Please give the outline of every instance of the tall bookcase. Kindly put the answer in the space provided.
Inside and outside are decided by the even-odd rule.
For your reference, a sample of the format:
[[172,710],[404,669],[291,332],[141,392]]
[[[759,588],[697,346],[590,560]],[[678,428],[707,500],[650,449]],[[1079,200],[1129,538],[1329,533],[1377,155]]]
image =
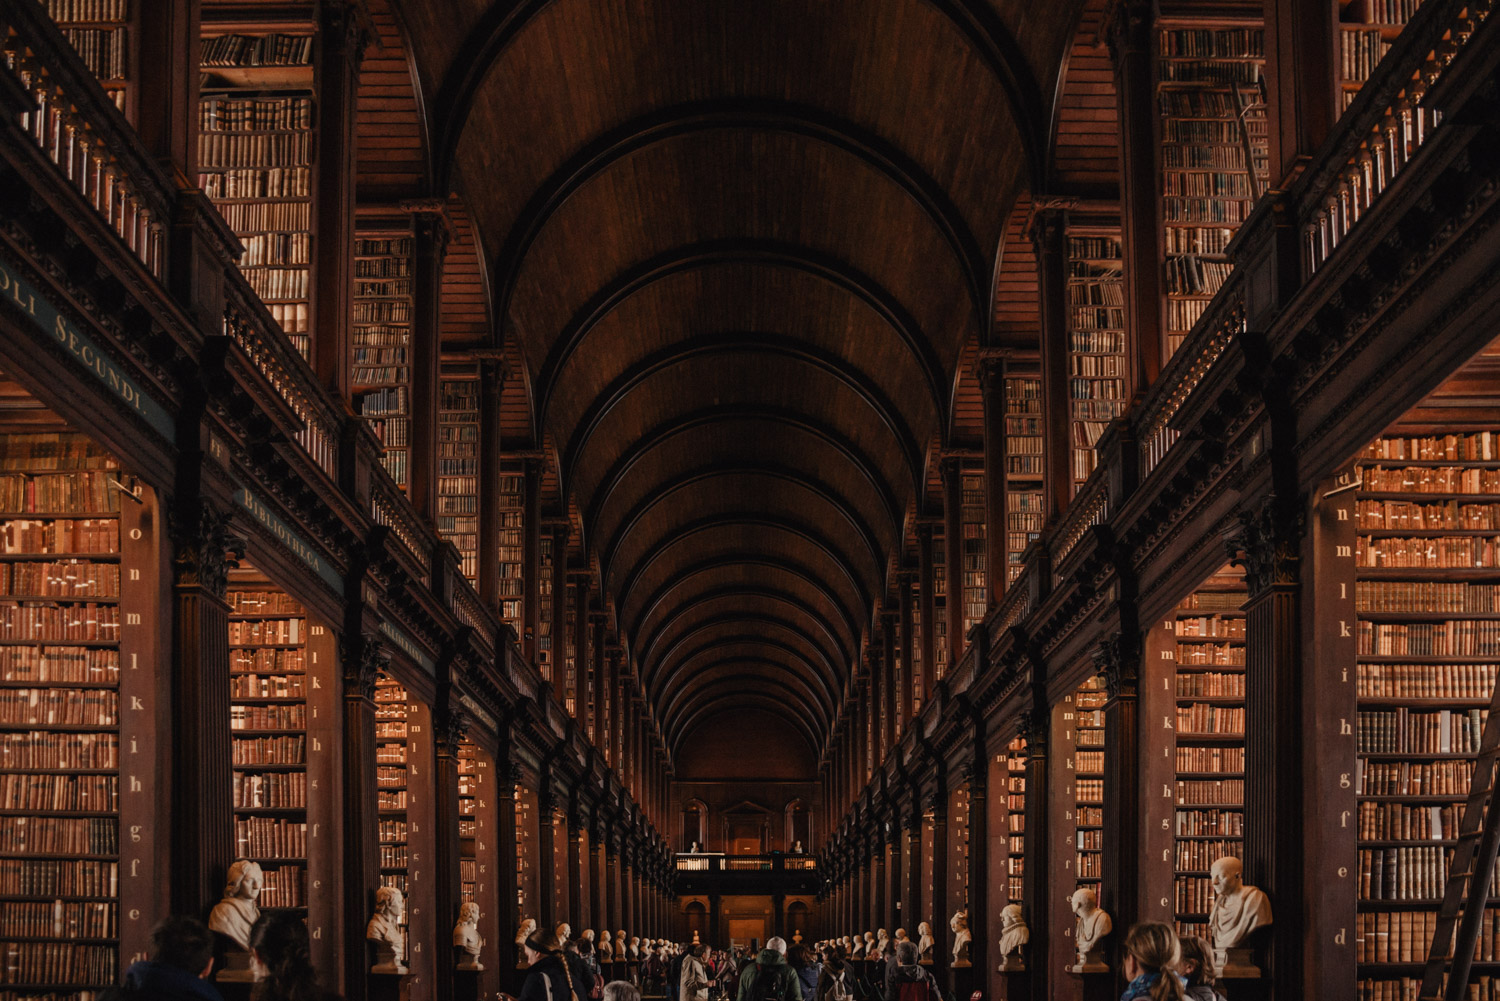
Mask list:
[[1422,0],[1336,0],[1338,13],[1338,55],[1341,110],[1347,108],[1419,6]]
[[1043,472],[1044,434],[1040,372],[1012,374],[1008,373],[1005,382],[1006,418],[1006,567],[1007,583],[1016,580],[1023,568],[1022,557],[1027,547],[1039,537],[1045,521],[1043,501]]
[[[1500,431],[1459,428],[1450,434],[1423,427],[1376,439],[1356,460],[1356,563],[1358,912],[1356,950],[1361,995],[1414,991],[1430,943],[1456,833],[1473,774],[1473,759],[1500,663]],[[1491,982],[1500,969],[1496,948],[1500,909],[1493,906],[1486,912],[1474,973]]]
[[246,249],[238,263],[243,275],[298,350],[307,358],[310,351],[310,267],[312,256],[311,176],[315,121],[312,24],[289,24],[285,30],[247,33],[249,26],[211,22],[206,14],[200,56],[202,79],[200,107],[199,168],[201,185]]
[[539,608],[539,632],[536,645],[539,672],[544,680],[551,684],[557,658],[555,646],[557,642],[552,634],[553,622],[553,563],[556,544],[555,537],[545,532],[540,539],[540,570],[536,591]]
[[1078,688],[1073,698],[1076,708],[1074,766],[1075,832],[1076,877],[1079,886],[1089,886],[1102,895],[1103,857],[1104,750],[1104,707],[1107,695],[1102,678],[1094,675]]
[[438,435],[437,480],[438,506],[436,522],[439,534],[459,549],[461,573],[472,582],[478,579],[479,382],[476,377],[444,377],[441,383]]
[[1269,136],[1263,82],[1264,30],[1259,22],[1164,18],[1159,22],[1157,72],[1165,295],[1164,311],[1167,354],[1175,352],[1229,273],[1231,266],[1223,251],[1269,181]]
[[[376,757],[375,770],[377,794],[381,885],[394,887],[409,897],[409,884],[411,828],[408,816],[410,774],[409,747],[410,742],[408,693],[404,687],[391,678],[381,678],[376,684]],[[402,927],[406,931],[410,907],[403,912]]]
[[480,751],[472,741],[460,741],[458,752],[458,796],[460,855],[460,898],[462,903],[477,902],[479,891],[479,857],[477,847],[479,834],[480,763]]
[[919,717],[925,704],[927,694],[923,689],[923,656],[920,638],[923,634],[921,584],[919,579],[912,582],[912,615],[913,631],[911,675],[911,701],[910,712],[913,719]]
[[133,896],[129,868],[122,868],[121,826],[151,823],[137,801],[154,797],[154,769],[132,774],[129,789],[122,788],[122,747],[154,745],[150,728],[120,710],[132,697],[151,699],[150,688],[120,669],[123,659],[132,655],[121,635],[124,615],[145,589],[126,595],[120,585],[127,571],[150,569],[138,546],[122,545],[129,535],[145,531],[140,497],[122,497],[123,476],[114,460],[84,436],[66,431],[0,431],[0,679],[0,813],[8,819],[0,833],[0,997],[84,999],[117,980],[123,955],[145,943],[122,941],[121,905],[146,907],[150,893]]
[[1175,705],[1174,915],[1179,932],[1208,938],[1207,918],[1213,899],[1209,868],[1221,856],[1243,857],[1245,734],[1245,614],[1240,610],[1247,596],[1243,575],[1227,565],[1181,602],[1174,613],[1176,642]]
[[[565,603],[563,649],[563,703],[568,716],[576,719],[578,715],[578,665],[585,652],[578,648],[578,618],[580,611],[576,598],[578,589],[570,580],[565,594],[561,598]],[[553,600],[559,600],[556,595]]]
[[1007,903],[1022,903],[1024,899],[1025,853],[1025,817],[1027,788],[1026,771],[1027,746],[1024,738],[1016,737],[1010,741],[1004,754],[1007,836]]
[[982,471],[965,470],[961,477],[961,512],[963,567],[963,625],[966,637],[972,627],[983,620],[988,609],[987,574],[985,483]]
[[1095,446],[1110,422],[1122,414],[1126,403],[1126,376],[1123,255],[1118,227],[1068,226],[1068,354],[1071,457],[1070,466],[1074,491],[1088,478],[1096,464]]
[[413,266],[414,240],[409,216],[380,216],[359,219],[355,244],[351,379],[356,410],[366,419],[382,445],[382,464],[398,485],[406,487],[409,467]]
[[[496,557],[499,561],[499,579],[501,602],[501,618],[515,629],[517,637],[524,637],[524,581],[522,576],[524,552],[524,517],[523,498],[524,480],[522,475],[507,471],[500,477],[500,492],[498,500],[501,522],[499,552]],[[550,579],[550,575],[543,573],[544,579]]]
[[129,80],[132,75],[134,56],[130,36],[132,11],[129,0],[43,0],[43,5],[69,42],[120,110],[128,112]]
[[[948,649],[946,603],[947,577],[946,569],[947,555],[944,529],[940,527],[934,530],[932,540],[933,594],[933,615],[934,655],[933,676],[935,680],[943,680],[948,666]],[[925,693],[929,698],[932,693]]]

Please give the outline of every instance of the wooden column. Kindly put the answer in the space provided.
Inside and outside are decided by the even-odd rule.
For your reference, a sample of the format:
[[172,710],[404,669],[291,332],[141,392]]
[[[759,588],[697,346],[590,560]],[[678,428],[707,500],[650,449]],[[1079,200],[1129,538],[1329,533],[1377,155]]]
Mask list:
[[581,818],[570,810],[567,822],[568,912],[563,918],[573,926],[575,934],[580,934],[584,927],[585,913],[585,894],[582,861],[586,843]]
[[[1058,953],[1053,945],[1052,920],[1056,910],[1052,902],[1053,872],[1049,823],[1051,812],[1049,797],[1049,755],[1051,712],[1046,706],[1044,687],[1033,686],[1033,707],[1022,716],[1022,735],[1026,742],[1026,796],[1024,834],[1023,908],[1031,933],[1028,964],[1031,970],[1031,995],[1026,1001],[1044,1001],[1048,996],[1048,984],[1060,975],[1053,965]],[[1033,675],[1041,673],[1039,666],[1033,663]],[[1017,997],[1007,1001],[1024,1001]]]
[[500,607],[499,553],[501,532],[500,489],[502,473],[501,412],[504,382],[508,373],[506,364],[498,351],[487,353],[480,361],[479,404],[478,582],[480,597],[485,607],[498,614]]
[[906,818],[905,843],[906,852],[905,871],[907,886],[906,893],[907,931],[914,942],[919,938],[917,926],[920,922],[932,920],[924,906],[922,887],[923,859],[922,852],[922,815],[919,805],[913,804],[911,815]]
[[167,164],[191,186],[196,185],[198,156],[197,141],[199,126],[201,24],[200,5],[190,0],[156,0],[138,6],[138,64],[153,71],[136,74],[127,91],[127,112],[148,150],[160,162]]
[[[1145,637],[1138,690],[1138,737],[1133,756],[1141,793],[1141,835],[1135,859],[1122,855],[1120,864],[1134,864],[1138,871],[1135,890],[1137,920],[1173,923],[1175,910],[1173,893],[1175,841],[1176,723],[1176,622],[1170,616],[1149,629]],[[1111,746],[1106,732],[1106,754]],[[1108,707],[1105,726],[1108,732]]]
[[904,703],[897,686],[896,657],[897,651],[896,642],[897,615],[895,609],[887,607],[880,615],[882,647],[881,652],[881,680],[879,686],[882,691],[882,704],[884,708],[884,731],[883,742],[886,756],[892,752],[900,731],[898,718]]
[[505,980],[509,983],[507,972],[513,970],[519,958],[515,944],[515,910],[518,893],[517,860],[520,833],[517,828],[515,788],[519,777],[518,764],[503,757],[511,746],[508,730],[502,727],[500,745],[503,754],[495,760],[496,780],[497,826],[494,863],[496,867],[497,896],[501,903],[499,914],[481,916],[488,928],[497,930],[497,960]]
[[606,927],[616,931],[623,927],[623,903],[621,879],[620,841],[619,820],[618,815],[612,815],[609,824],[610,829],[605,841],[605,861]]
[[1132,362],[1125,395],[1144,391],[1157,377],[1164,359],[1162,311],[1162,262],[1160,229],[1159,176],[1156,164],[1158,110],[1152,61],[1153,5],[1149,0],[1126,0],[1114,7],[1114,15],[1105,32],[1113,59],[1117,106],[1120,125],[1120,172],[1127,353]]
[[566,706],[566,649],[568,640],[566,629],[569,591],[567,585],[567,550],[570,528],[566,521],[553,524],[550,528],[552,534],[551,591],[551,611],[552,619],[549,627],[552,649],[552,685],[553,693],[559,705]]
[[1007,460],[1005,375],[1007,359],[999,355],[990,355],[981,359],[975,368],[982,399],[986,538],[986,580],[989,607],[993,607],[1002,600],[1006,587],[1006,476]]
[[908,914],[902,900],[905,889],[901,843],[901,827],[898,817],[893,817],[889,825],[889,830],[885,832],[883,850],[886,856],[886,868],[887,876],[886,891],[888,928],[894,941],[895,928],[907,928],[909,932],[915,929],[907,925]]
[[[439,686],[439,697],[432,714],[435,743],[435,763],[433,799],[435,809],[434,828],[436,856],[429,868],[435,875],[434,923],[439,934],[446,934],[456,923],[462,899],[460,861],[459,746],[465,735],[468,722],[466,715],[448,703],[450,686],[445,682]],[[427,947],[434,950],[431,960],[435,973],[431,996],[438,1001],[450,1001],[455,995],[455,978],[450,949],[440,942],[430,942]]]
[[574,646],[574,715],[586,739],[590,736],[592,706],[588,690],[588,682],[591,663],[588,646],[590,579],[587,573],[576,571],[570,575],[572,585],[569,590],[574,616],[574,634],[572,638]]
[[539,929],[552,929],[559,919],[555,879],[546,878],[556,865],[555,822],[556,801],[552,786],[551,776],[543,774],[538,795],[538,828],[537,853],[539,877],[536,907]]
[[404,204],[412,213],[414,228],[412,298],[410,426],[410,465],[407,492],[413,506],[430,524],[436,524],[438,443],[438,413],[440,400],[441,300],[443,265],[449,239],[449,230],[443,200],[433,199]]
[[1072,448],[1069,392],[1066,212],[1059,208],[1044,208],[1035,212],[1030,227],[1037,261],[1041,339],[1041,382],[1043,402],[1044,453],[1043,478],[1044,505],[1048,520],[1056,517],[1067,507],[1072,495]]
[[897,738],[903,734],[913,715],[913,693],[914,665],[913,658],[915,650],[914,635],[915,621],[913,591],[913,572],[903,570],[898,576],[898,602],[900,621],[900,654],[903,671],[899,681],[897,697],[898,713]]
[[[342,817],[343,823],[343,910],[349,931],[373,912],[375,890],[379,885],[378,818],[374,763],[376,759],[374,689],[379,672],[389,665],[389,656],[377,634],[357,632],[359,603],[348,612],[346,635],[343,646],[344,758]],[[368,997],[373,951],[362,942],[356,946],[345,942],[341,975],[335,989],[346,997]]]
[[608,745],[607,735],[609,722],[604,711],[607,680],[605,665],[606,618],[602,611],[591,614],[590,620],[593,627],[593,640],[591,652],[591,672],[593,677],[591,713],[594,725],[594,746],[602,752]]
[[1270,176],[1275,187],[1285,188],[1310,159],[1327,136],[1342,110],[1334,54],[1339,48],[1338,7],[1315,0],[1264,0],[1267,96],[1268,102]]
[[[220,898],[229,865],[233,862],[234,828],[229,777],[231,754],[227,576],[231,561],[230,551],[240,552],[244,545],[229,534],[230,515],[201,500],[180,507],[174,520],[174,556],[171,733],[177,753],[173,754],[171,783],[175,802],[196,804],[194,809],[172,810],[171,853],[171,899],[175,913],[199,913]],[[196,485],[196,471],[184,477]]]
[[874,770],[879,770],[884,758],[884,713],[885,691],[883,687],[884,667],[881,661],[882,644],[877,636],[872,636],[865,652],[865,689],[867,700],[868,748],[869,752],[866,759]]
[[951,916],[949,893],[948,861],[951,853],[948,825],[948,791],[944,777],[940,772],[933,802],[932,843],[932,927],[934,972],[940,985],[948,982],[947,973],[951,963],[949,920]]
[[[1028,800],[1034,796],[1044,804],[1046,820],[1034,834],[1028,816],[1027,868],[1034,871],[1034,846],[1046,856],[1055,850],[1050,865],[1037,870],[1040,879],[1047,881],[1046,889],[1029,905],[1035,909],[1045,904],[1046,910],[1033,910],[1040,920],[1033,924],[1054,930],[1044,950],[1035,947],[1031,954],[1043,968],[1042,981],[1059,989],[1068,981],[1064,970],[1076,963],[1075,939],[1072,933],[1075,920],[1069,899],[1078,886],[1076,855],[1076,770],[1074,766],[1077,709],[1074,696],[1070,693],[1050,709],[1050,730],[1047,743],[1054,766],[1045,773],[1045,785],[1033,787],[1028,780]],[[1106,899],[1102,903],[1107,909],[1111,902]]]
[[[989,882],[989,776],[985,749],[984,722],[976,719],[971,777],[969,781],[968,839],[969,853],[969,872],[963,900],[955,902],[954,911],[961,904],[968,912],[968,926],[971,934],[970,961],[975,974],[971,981],[974,990],[985,987],[988,971],[994,967],[989,958],[995,945],[989,930],[989,917],[994,909],[988,896]],[[1003,789],[995,791],[1002,799],[1004,794]]]
[[[1140,920],[1142,833],[1141,773],[1144,748],[1139,719],[1139,648],[1135,643],[1117,635],[1105,640],[1094,652],[1095,668],[1104,677],[1107,691],[1104,713],[1105,726],[1103,827],[1107,836],[1103,838],[1101,900],[1123,930]],[[1109,958],[1113,969],[1119,971],[1123,957],[1117,953]]]
[[922,709],[931,701],[935,682],[936,646],[935,578],[933,558],[934,532],[931,522],[919,522],[916,527],[918,560],[918,595],[921,632],[921,665],[920,669]]
[[[537,662],[537,641],[540,631],[540,581],[541,483],[544,471],[543,462],[539,457],[528,457],[523,460],[523,588],[522,611],[524,626],[522,639],[522,648],[526,662],[534,666]],[[554,550],[554,562],[562,557]],[[554,592],[554,606],[559,598],[558,593]],[[558,634],[553,633],[553,640],[556,647]]]
[[961,514],[962,496],[961,459],[949,456],[942,459],[940,467],[943,487],[945,567],[945,608],[948,656],[946,671],[955,671],[966,647],[966,638],[963,634],[963,555]]
[[602,816],[596,814],[590,842],[589,875],[591,906],[588,918],[589,926],[603,933],[608,926],[608,895],[606,845],[608,837],[607,822]]
[[366,41],[360,3],[330,0],[319,7],[319,35],[314,49],[318,100],[318,127],[315,131],[313,206],[316,237],[311,281],[318,294],[313,297],[312,364],[321,382],[347,405],[350,395],[352,305],[353,299],[357,76]]
[[881,927],[890,928],[889,917],[891,910],[886,892],[887,886],[886,855],[883,837],[877,832],[872,838],[869,848],[870,862],[871,901],[870,914],[867,930],[874,932]]

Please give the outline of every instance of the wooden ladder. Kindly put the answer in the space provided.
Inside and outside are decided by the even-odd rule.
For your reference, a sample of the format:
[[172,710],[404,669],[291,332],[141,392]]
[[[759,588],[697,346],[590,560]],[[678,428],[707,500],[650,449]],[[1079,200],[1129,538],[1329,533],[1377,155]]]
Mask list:
[[1500,758],[1500,682],[1492,692],[1488,717],[1484,724],[1469,795],[1465,805],[1434,933],[1427,958],[1420,997],[1424,1001],[1462,1001],[1467,995],[1468,982],[1500,845],[1500,809],[1495,809],[1496,765]]

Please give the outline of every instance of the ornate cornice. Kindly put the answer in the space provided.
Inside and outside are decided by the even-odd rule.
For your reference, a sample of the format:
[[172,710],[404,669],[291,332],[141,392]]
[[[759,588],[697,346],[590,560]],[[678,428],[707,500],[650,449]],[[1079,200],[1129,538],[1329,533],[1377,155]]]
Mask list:
[[172,514],[169,509],[168,527],[174,543],[174,560],[177,584],[181,586],[200,586],[222,600],[226,595],[229,570],[239,567],[239,560],[245,556],[246,544],[244,539],[230,531],[231,513],[220,511],[207,501],[200,501],[192,521]]

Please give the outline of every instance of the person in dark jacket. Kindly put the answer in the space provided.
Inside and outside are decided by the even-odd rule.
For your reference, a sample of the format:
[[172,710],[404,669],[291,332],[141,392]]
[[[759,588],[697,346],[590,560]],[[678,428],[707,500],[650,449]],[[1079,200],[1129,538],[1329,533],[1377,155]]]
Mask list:
[[133,963],[127,970],[122,987],[111,995],[129,1001],[221,1001],[222,997],[214,984],[205,979],[212,971],[214,943],[213,935],[202,922],[190,917],[173,916],[164,919],[153,928],[150,938],[153,958]]
[[569,1001],[575,992],[580,999],[588,999],[593,986],[593,978],[578,956],[565,953],[555,931],[539,930],[532,933],[522,944],[529,966],[517,1001]]
[[895,951],[896,965],[888,980],[886,1001],[942,1001],[942,995],[931,973],[918,964],[919,954],[915,943],[905,941],[898,944]]
[[738,1001],[801,1001],[801,991],[797,976],[785,959],[786,941],[778,936],[768,940],[766,949],[759,951],[753,964],[748,964],[739,981]]
[[810,951],[806,946],[799,944],[791,947],[788,952],[787,960],[797,977],[801,993],[801,1001],[814,1001],[820,973],[819,965],[813,961]]

